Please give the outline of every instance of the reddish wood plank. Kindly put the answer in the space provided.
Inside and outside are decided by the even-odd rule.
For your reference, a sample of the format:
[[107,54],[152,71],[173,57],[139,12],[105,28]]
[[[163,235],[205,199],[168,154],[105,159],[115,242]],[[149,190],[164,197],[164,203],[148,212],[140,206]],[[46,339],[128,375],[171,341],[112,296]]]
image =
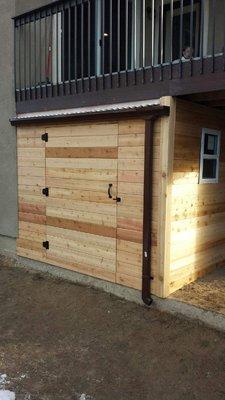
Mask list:
[[76,221],[62,218],[58,217],[53,217],[47,216],[46,220],[46,224],[48,225],[66,229],[74,230],[89,233],[98,235],[103,236],[115,238],[116,236],[116,228],[103,226],[104,225],[100,225]]
[[96,158],[117,159],[118,155],[118,148],[116,147],[110,147],[106,148],[102,147],[96,147],[90,148],[86,147],[82,148],[82,147],[78,148],[74,147],[70,148],[66,147],[65,148],[61,147],[56,148],[52,147],[48,147],[50,148],[46,148],[46,157],[49,158]]

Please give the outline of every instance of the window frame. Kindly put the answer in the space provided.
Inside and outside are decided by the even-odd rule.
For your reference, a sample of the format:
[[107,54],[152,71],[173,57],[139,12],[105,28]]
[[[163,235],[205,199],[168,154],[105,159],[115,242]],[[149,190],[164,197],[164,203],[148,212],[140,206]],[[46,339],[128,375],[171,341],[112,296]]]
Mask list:
[[[200,165],[199,180],[199,184],[218,183],[219,179],[219,167],[220,151],[221,131],[214,129],[203,128],[201,138]],[[217,148],[217,152],[215,155],[205,154],[204,152],[205,142],[205,138],[206,134],[217,136],[218,140]],[[216,169],[216,177],[214,178],[203,178],[203,163],[205,159],[214,160],[218,161],[217,162]]]

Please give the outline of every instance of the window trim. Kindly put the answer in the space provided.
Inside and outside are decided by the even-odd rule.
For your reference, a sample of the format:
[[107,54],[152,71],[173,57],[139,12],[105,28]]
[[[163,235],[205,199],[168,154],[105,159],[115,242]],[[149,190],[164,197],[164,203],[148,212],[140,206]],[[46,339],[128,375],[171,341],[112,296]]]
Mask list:
[[[218,183],[219,179],[219,167],[220,149],[221,131],[213,129],[203,128],[202,131],[201,141],[200,162],[199,183],[199,184]],[[217,154],[214,155],[204,154],[205,134],[210,134],[216,136],[217,136],[218,139]],[[216,173],[216,177],[214,178],[203,178],[203,161],[206,159],[217,160]]]

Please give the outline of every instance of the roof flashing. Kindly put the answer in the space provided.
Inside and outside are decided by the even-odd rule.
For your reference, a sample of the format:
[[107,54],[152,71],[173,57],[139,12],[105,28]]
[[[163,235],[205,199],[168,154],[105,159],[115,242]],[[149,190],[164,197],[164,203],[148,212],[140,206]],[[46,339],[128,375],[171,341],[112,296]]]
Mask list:
[[85,107],[46,111],[27,113],[23,113],[11,118],[10,121],[12,125],[15,125],[33,121],[44,121],[49,120],[73,118],[87,116],[127,113],[134,112],[144,112],[151,111],[155,109],[165,109],[165,106],[162,106],[160,99],[155,99],[153,100],[148,100],[132,102],[120,103],[114,104]]

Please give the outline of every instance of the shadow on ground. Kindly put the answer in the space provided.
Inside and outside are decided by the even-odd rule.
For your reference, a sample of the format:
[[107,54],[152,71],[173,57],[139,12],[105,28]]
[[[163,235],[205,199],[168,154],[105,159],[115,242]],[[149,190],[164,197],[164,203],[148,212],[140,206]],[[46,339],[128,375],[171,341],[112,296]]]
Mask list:
[[6,266],[2,261],[0,272],[0,374],[7,374],[8,381],[4,388],[15,391],[17,400],[86,400],[202,400],[225,399],[225,334],[211,330],[195,322],[183,320],[177,317],[130,303],[99,291],[17,268]]

